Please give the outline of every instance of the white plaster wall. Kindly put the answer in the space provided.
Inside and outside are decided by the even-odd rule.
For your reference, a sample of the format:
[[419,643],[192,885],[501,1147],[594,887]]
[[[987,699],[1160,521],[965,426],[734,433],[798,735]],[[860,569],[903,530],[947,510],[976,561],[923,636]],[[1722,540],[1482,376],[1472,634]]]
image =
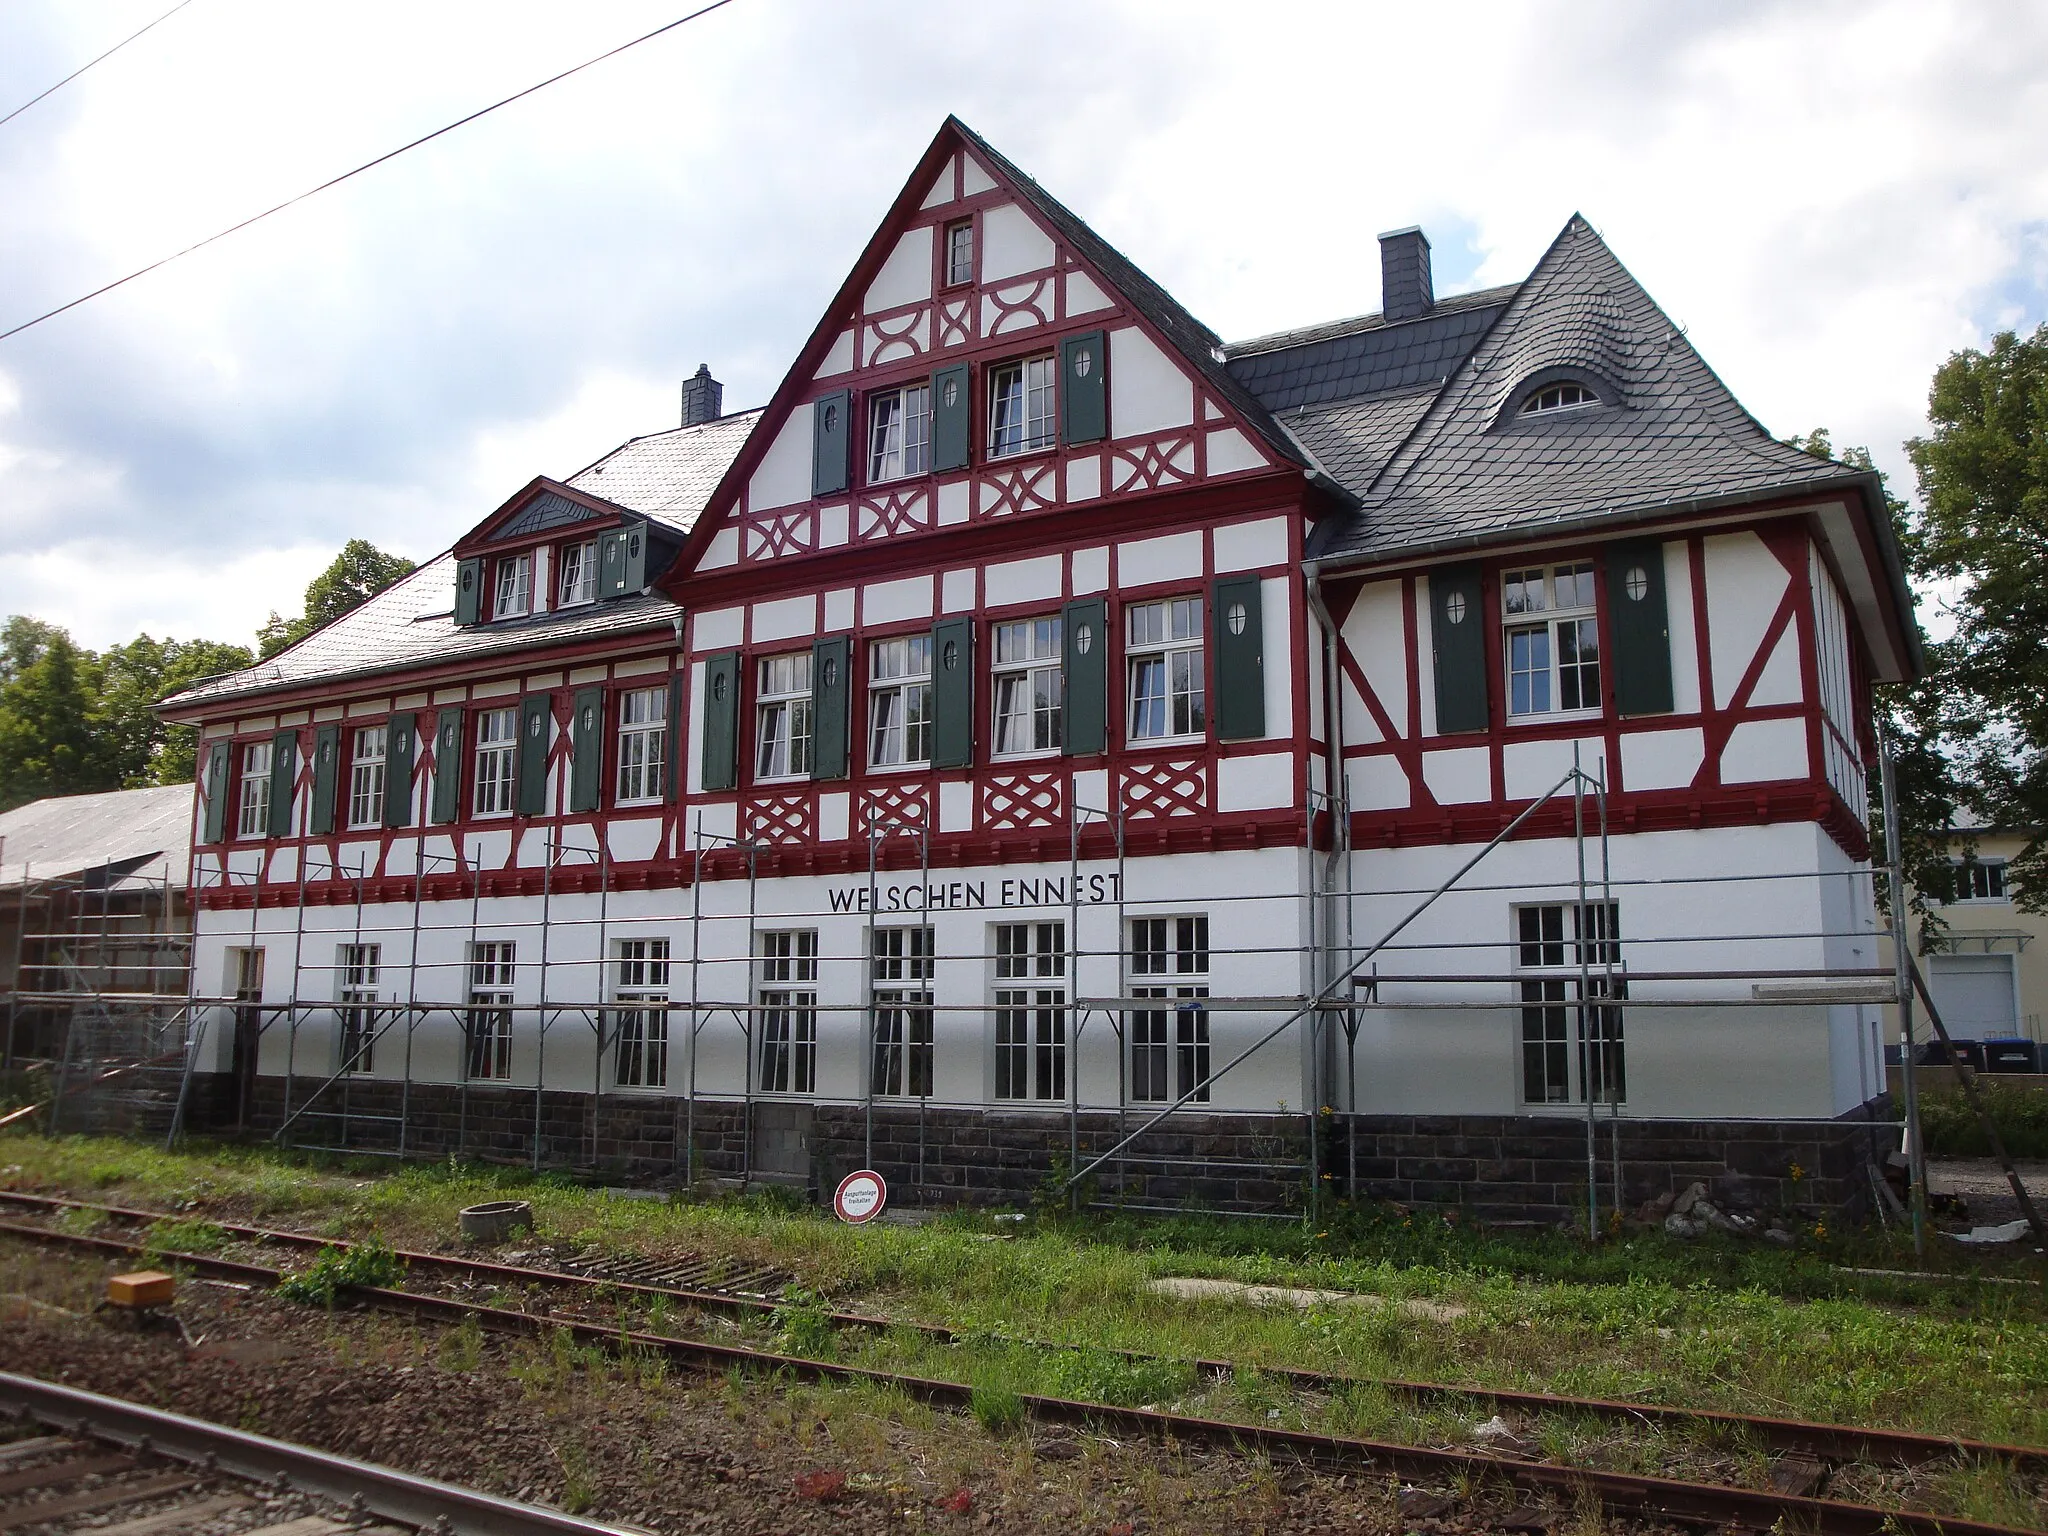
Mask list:
[[1287,557],[1287,523],[1285,517],[1270,517],[1217,526],[1212,531],[1215,570],[1219,575],[1286,562]]
[[794,408],[749,480],[748,503],[751,510],[760,511],[800,503],[811,499],[813,407],[807,403]]
[[1790,580],[1784,567],[1755,533],[1747,530],[1707,538],[1704,542],[1705,569],[1713,695],[1717,708],[1727,706],[1754,656]]
[[1194,421],[1194,390],[1186,373],[1135,326],[1110,331],[1111,362],[1110,377],[1111,408],[1110,430],[1118,439],[1189,425]]
[[1117,551],[1119,585],[1132,587],[1164,582],[1200,579],[1203,572],[1203,534],[1197,530],[1119,544]]
[[934,226],[924,225],[909,230],[901,235],[867,290],[864,299],[864,310],[873,313],[928,299],[931,295]]
[[1808,776],[1809,766],[1807,727],[1802,719],[1794,718],[1744,722],[1732,729],[1721,759],[1721,778],[1724,783],[1766,782]]
[[1702,695],[1689,544],[1681,540],[1665,542],[1664,551],[1667,620],[1671,650],[1674,712],[1684,715],[1698,712]]
[[1063,561],[1059,555],[1052,555],[1016,561],[993,563],[985,569],[983,582],[986,605],[993,606],[1039,601],[1056,601],[1061,595]]
[[929,574],[889,582],[866,585],[862,590],[862,623],[871,625],[930,618],[933,612],[933,578]]
[[985,209],[981,217],[982,249],[981,260],[981,281],[986,285],[1023,273],[1039,271],[1051,265],[1054,257],[1053,244],[1024,210],[1013,204],[1004,203]]

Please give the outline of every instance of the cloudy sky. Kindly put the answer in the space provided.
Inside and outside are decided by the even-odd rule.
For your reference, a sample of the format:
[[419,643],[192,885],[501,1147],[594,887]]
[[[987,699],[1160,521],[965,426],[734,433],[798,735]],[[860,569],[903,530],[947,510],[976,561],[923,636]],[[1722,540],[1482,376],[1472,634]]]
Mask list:
[[[1440,294],[1521,277],[1574,209],[1584,212],[1765,424],[1781,435],[1825,424],[1911,488],[1900,442],[1920,428],[1930,371],[1951,351],[2048,317],[2048,9],[2034,3],[1755,3],[1269,4],[735,0],[732,5],[0,346],[0,613],[37,613],[96,645],[149,633],[245,640],[353,535],[423,559],[539,472],[565,476],[629,436],[674,424],[680,378],[709,361],[732,409],[763,401],[946,112],[957,111],[1229,338],[1376,309],[1378,230],[1420,222],[1432,237]],[[493,0],[193,0],[169,21],[0,130],[0,330],[692,8],[686,0],[573,6]],[[167,8],[171,0],[0,0],[0,113],[25,100]]]

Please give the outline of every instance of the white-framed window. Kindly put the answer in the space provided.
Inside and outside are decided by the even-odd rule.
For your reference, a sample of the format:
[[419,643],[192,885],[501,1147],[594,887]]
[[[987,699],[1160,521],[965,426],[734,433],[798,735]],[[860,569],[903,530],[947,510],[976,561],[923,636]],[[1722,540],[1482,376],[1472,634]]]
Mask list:
[[1967,863],[1960,859],[1954,859],[1954,901],[1958,903],[2002,904],[2010,901],[2007,882],[2008,862],[2004,857],[1980,858]]
[[615,973],[611,1027],[615,1041],[615,1083],[621,1088],[661,1088],[667,1085],[667,1010],[671,946],[666,938],[617,939],[613,944]]
[[1589,389],[1578,383],[1566,381],[1547,385],[1531,392],[1525,397],[1519,409],[1519,414],[1528,415],[1546,414],[1600,403],[1598,397]]
[[931,413],[929,385],[918,384],[874,394],[870,399],[868,482],[878,483],[925,474],[930,470]]
[[1594,712],[1602,708],[1601,667],[1593,564],[1578,563],[1503,572],[1502,580],[1509,718],[1561,713]]
[[[1589,1079],[1598,1102],[1626,1100],[1622,999],[1626,996],[1625,980],[1615,971],[1620,962],[1618,903],[1550,903],[1512,907],[1512,944],[1520,1009],[1523,1100],[1531,1105],[1585,1102]],[[1580,997],[1582,958],[1587,995]]]
[[593,602],[597,596],[598,562],[596,540],[566,543],[561,549],[558,606],[567,607]]
[[1055,751],[1062,746],[1062,618],[1057,615],[1043,618],[1000,622],[993,626],[993,756],[1001,757]]
[[933,1020],[934,930],[928,926],[873,929],[872,939],[873,1093],[884,1096],[929,1097],[933,1090]]
[[1165,1102],[1193,1094],[1196,1103],[1209,1099],[1210,1059],[1209,1011],[1201,1001],[1209,997],[1210,948],[1208,916],[1198,915],[1140,918],[1130,923],[1132,997],[1173,1000],[1173,1008],[1133,1012],[1130,1022],[1131,1054],[1131,1097],[1138,1102]]
[[381,961],[381,945],[376,943],[348,943],[337,946],[337,979],[336,996],[340,1024],[339,1071],[365,1074],[373,1070],[374,1049],[379,1028],[377,1004]]
[[502,619],[526,616],[532,611],[532,553],[502,556],[497,563],[496,599],[493,608],[493,618]]
[[1056,440],[1056,361],[1050,355],[996,366],[989,372],[990,416],[989,457],[1000,458],[1051,447]]
[[517,711],[514,707],[481,711],[476,718],[476,737],[474,747],[474,789],[472,813],[478,816],[509,814],[513,807],[514,757],[517,733]]
[[815,929],[765,931],[757,935],[759,1050],[759,1087],[762,1092],[800,1094],[815,1093],[817,1026],[818,933]]
[[1067,1064],[1065,923],[1054,922],[995,924],[995,1090],[998,1100],[1057,1101],[1065,1098]]
[[946,286],[955,286],[971,283],[974,277],[974,226],[972,218],[955,221],[946,226]]
[[758,664],[756,780],[770,780],[806,777],[811,770],[813,729],[812,656],[809,651],[760,659]]
[[1206,730],[1203,643],[1203,600],[1199,596],[1133,604],[1126,608],[1126,651],[1128,678],[1128,737],[1130,741],[1165,740],[1202,736]]
[[384,810],[388,726],[361,727],[355,731],[352,744],[349,808],[349,825],[351,829],[366,829],[380,824]]
[[270,742],[248,743],[242,748],[238,800],[237,835],[242,838],[260,838],[268,835],[272,749]]
[[869,762],[874,767],[928,766],[931,754],[932,703],[931,688],[931,636],[920,634],[872,642],[870,648],[869,691]]
[[621,804],[659,800],[662,796],[668,729],[667,715],[668,691],[665,687],[628,690],[620,695],[618,734],[618,763],[616,802]]
[[511,1074],[512,1011],[516,944],[511,941],[472,941],[469,945],[469,970],[466,1071],[471,1080],[508,1080]]

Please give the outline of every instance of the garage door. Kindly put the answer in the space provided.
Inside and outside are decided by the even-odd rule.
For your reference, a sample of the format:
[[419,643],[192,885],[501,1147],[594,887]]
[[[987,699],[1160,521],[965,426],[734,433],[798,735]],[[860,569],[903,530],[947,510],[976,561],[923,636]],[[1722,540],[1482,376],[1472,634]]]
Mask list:
[[2018,1014],[2012,957],[2000,954],[1982,955],[1930,955],[1929,984],[1945,1025],[1956,1038],[1983,1038],[2016,1035]]

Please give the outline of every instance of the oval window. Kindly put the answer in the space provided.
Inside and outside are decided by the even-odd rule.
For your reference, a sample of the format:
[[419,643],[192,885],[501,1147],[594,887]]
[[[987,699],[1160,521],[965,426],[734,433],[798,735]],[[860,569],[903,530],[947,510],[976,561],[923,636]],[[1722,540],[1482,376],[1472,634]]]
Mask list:
[[1646,571],[1640,566],[1632,566],[1627,572],[1624,579],[1624,589],[1628,597],[1634,601],[1640,601],[1646,596],[1649,584]]
[[1087,655],[1092,650],[1093,638],[1093,632],[1092,625],[1083,625],[1078,627],[1075,636],[1075,643],[1078,654]]
[[1248,618],[1246,606],[1240,601],[1230,603],[1226,613],[1226,622],[1230,632],[1234,635],[1240,635],[1244,632]]
[[1467,604],[1464,593],[1454,592],[1448,595],[1445,605],[1445,616],[1448,622],[1454,625],[1462,623],[1466,614]]
[[1073,356],[1073,367],[1077,377],[1086,378],[1092,371],[1092,349],[1083,347],[1076,350]]
[[823,665],[823,682],[828,687],[836,684],[838,675],[837,658],[827,658]]
[[942,651],[942,664],[948,671],[957,669],[959,658],[959,647],[957,641],[948,640],[945,644]]
[[942,393],[943,404],[950,409],[958,405],[959,393],[959,385],[957,379],[950,378],[945,381]]
[[634,533],[628,541],[628,553],[630,558],[636,558],[640,555],[641,541],[640,534]]
[[595,712],[593,708],[587,707],[581,713],[581,724],[586,731],[595,727]]
[[723,673],[713,676],[711,691],[714,699],[721,701],[725,698],[727,689],[727,678]]
[[533,738],[538,739],[542,733],[543,721],[541,715],[533,715],[528,722],[528,735]]
[[467,591],[474,585],[475,573],[474,569],[466,567],[460,572],[460,583],[463,590]]
[[829,433],[837,430],[837,422],[838,408],[836,404],[827,404],[824,409],[824,430]]

